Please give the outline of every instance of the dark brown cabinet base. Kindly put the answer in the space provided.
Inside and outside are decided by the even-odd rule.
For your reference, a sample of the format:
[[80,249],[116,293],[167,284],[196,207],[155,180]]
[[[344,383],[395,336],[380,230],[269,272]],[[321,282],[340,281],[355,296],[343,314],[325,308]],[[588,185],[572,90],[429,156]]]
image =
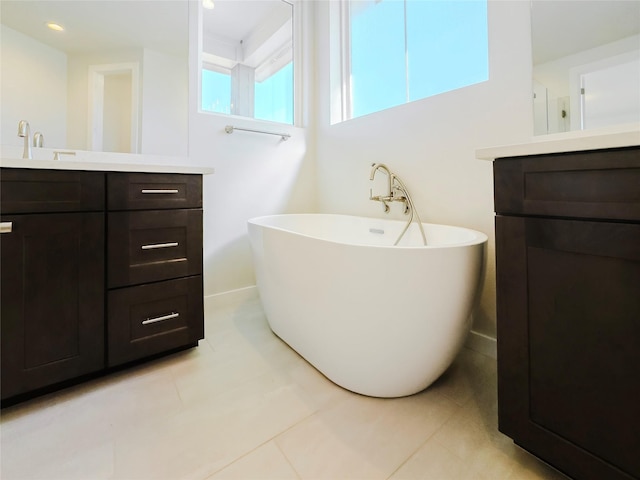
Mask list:
[[[495,164],[496,184],[496,233],[498,325],[499,428],[517,443],[575,479],[640,479],[640,358],[640,183],[640,154],[637,148],[611,151],[497,160]],[[555,179],[548,185],[545,177]]]
[[3,168],[1,173],[0,204],[2,228],[0,237],[1,391],[2,407],[127,364],[196,345],[204,336],[202,271],[202,177],[197,175],[40,170]]
[[10,215],[1,217],[3,222],[12,222],[12,232],[2,235],[0,247],[2,272],[1,295],[2,399],[7,398],[99,370],[104,367],[104,213],[58,213],[56,214]]

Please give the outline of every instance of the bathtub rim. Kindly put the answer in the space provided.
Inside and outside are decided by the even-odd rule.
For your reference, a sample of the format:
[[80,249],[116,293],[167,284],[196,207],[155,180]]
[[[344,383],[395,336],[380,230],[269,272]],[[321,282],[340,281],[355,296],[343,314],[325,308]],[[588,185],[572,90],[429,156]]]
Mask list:
[[488,236],[483,232],[463,226],[435,223],[430,223],[422,222],[423,227],[435,226],[463,230],[471,233],[475,236],[472,240],[447,244],[429,245],[380,245],[339,241],[314,236],[283,227],[260,222],[270,218],[276,218],[302,216],[316,216],[331,217],[352,218],[385,222],[396,223],[403,225],[407,222],[393,218],[370,217],[362,215],[323,213],[289,213],[287,214],[276,214],[264,215],[253,217],[247,220],[247,224],[268,228],[328,243],[363,248],[402,249],[428,249],[433,250],[438,249],[457,248],[478,245],[482,245],[488,243]]

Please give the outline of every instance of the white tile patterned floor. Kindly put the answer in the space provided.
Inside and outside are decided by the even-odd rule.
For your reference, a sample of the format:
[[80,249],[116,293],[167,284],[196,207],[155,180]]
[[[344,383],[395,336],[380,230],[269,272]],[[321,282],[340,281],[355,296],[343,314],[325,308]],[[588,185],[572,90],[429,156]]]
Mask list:
[[195,348],[2,410],[0,430],[0,476],[3,480],[24,479],[62,480],[83,479],[333,479],[470,479],[553,480],[566,478],[521,449],[497,431],[496,361],[464,348],[450,369],[432,386],[419,394],[399,399],[377,399],[357,395],[334,385],[270,332],[258,298],[231,307],[215,308],[206,301],[206,339]]

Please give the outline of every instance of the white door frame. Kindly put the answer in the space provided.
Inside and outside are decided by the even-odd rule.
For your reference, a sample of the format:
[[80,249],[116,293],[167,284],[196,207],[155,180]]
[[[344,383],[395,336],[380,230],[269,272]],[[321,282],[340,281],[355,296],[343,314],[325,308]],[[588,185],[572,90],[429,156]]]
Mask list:
[[89,65],[89,95],[88,104],[89,108],[88,117],[87,142],[88,150],[103,151],[103,143],[104,91],[105,76],[116,74],[131,74],[131,153],[139,153],[139,132],[140,106],[139,83],[139,64],[136,62],[126,63],[94,65]]

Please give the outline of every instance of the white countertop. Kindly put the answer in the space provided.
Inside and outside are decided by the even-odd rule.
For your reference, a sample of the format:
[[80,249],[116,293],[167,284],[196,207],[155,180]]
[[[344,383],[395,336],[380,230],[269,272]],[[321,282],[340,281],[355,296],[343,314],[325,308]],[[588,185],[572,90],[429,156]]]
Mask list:
[[99,152],[76,151],[76,156],[62,155],[60,160],[53,160],[54,149],[38,148],[32,148],[34,159],[21,159],[22,149],[14,146],[1,146],[0,167],[7,168],[47,169],[64,170],[107,171],[157,173],[169,173],[200,174],[205,175],[215,173],[213,168],[190,163],[187,157],[173,157],[153,155],[145,155]]
[[614,127],[602,129],[569,132],[557,134],[537,136],[527,143],[489,147],[476,150],[476,158],[484,160],[494,160],[498,158],[538,155],[565,152],[636,146],[640,146],[640,124],[632,124],[619,127]]

